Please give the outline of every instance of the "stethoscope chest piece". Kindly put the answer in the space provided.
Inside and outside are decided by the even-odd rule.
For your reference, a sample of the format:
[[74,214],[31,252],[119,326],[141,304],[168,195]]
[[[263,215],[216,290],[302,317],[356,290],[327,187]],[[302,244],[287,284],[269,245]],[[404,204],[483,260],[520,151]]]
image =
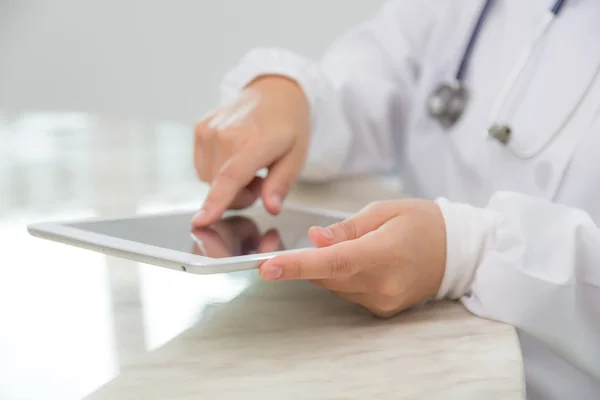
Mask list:
[[445,128],[449,128],[453,126],[462,115],[467,106],[468,94],[463,85],[459,82],[455,82],[440,85],[431,96],[428,102],[428,108],[429,114],[441,124]]

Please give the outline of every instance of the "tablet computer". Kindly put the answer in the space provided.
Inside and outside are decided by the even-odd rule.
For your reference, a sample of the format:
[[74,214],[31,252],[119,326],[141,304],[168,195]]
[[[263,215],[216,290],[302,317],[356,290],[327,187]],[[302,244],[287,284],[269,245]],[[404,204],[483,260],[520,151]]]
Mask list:
[[191,227],[193,211],[146,215],[121,218],[39,223],[28,226],[29,232],[34,236],[140,262],[197,274],[209,274],[230,272],[258,268],[262,262],[283,252],[300,251],[314,247],[306,235],[310,226],[327,226],[340,221],[349,215],[342,213],[291,206],[286,206],[278,216],[273,216],[266,212],[261,204],[245,210],[226,212],[222,219],[207,227],[199,229]]

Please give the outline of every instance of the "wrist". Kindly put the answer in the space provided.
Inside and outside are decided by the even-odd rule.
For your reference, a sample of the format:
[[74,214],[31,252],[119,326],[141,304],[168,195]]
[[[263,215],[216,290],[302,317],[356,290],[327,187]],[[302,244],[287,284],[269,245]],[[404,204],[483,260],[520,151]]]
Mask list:
[[271,74],[266,74],[262,75],[259,75],[249,82],[246,86],[246,88],[253,88],[257,89],[278,87],[287,89],[292,90],[296,90],[302,92],[302,90],[299,84],[296,80],[289,77],[283,75]]
[[272,93],[278,98],[284,98],[290,102],[296,110],[304,110],[305,114],[309,114],[310,105],[309,101],[299,83],[293,79],[282,75],[267,74],[263,75],[259,75],[248,84],[244,89],[255,90],[260,93]]
[[237,66],[230,70],[222,80],[220,91],[221,102],[226,104],[236,98],[242,90],[250,85],[272,82],[272,79],[284,79],[295,89],[299,89],[305,99],[312,107],[316,102],[322,86],[322,77],[315,63],[286,50],[276,49],[255,49],[246,55]]

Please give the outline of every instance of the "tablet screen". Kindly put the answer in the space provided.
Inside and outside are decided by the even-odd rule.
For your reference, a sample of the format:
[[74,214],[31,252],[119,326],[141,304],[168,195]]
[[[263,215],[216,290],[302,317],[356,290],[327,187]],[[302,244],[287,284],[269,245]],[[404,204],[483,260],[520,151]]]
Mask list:
[[308,229],[312,226],[327,226],[339,221],[339,218],[296,210],[285,210],[278,216],[271,216],[261,207],[254,207],[247,210],[236,212],[229,212],[220,220],[208,227],[200,229],[192,229],[190,222],[192,217],[192,213],[149,216],[127,219],[100,221],[69,224],[75,228],[120,239],[131,241],[182,252],[186,252],[213,258],[221,258],[313,247],[307,236]]

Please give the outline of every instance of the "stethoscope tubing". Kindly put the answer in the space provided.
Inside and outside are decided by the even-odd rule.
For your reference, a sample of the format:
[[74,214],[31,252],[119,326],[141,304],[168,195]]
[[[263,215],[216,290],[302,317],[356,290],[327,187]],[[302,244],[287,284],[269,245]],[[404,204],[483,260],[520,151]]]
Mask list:
[[[491,110],[489,127],[501,125],[499,121],[502,112],[515,89],[526,68],[539,45],[550,29],[564,7],[566,0],[556,0],[552,6],[545,14],[539,28],[532,40],[520,56],[515,66],[511,71]],[[495,0],[485,0],[482,8],[470,36],[462,58],[456,71],[454,85],[458,87],[465,87],[464,82],[475,45],[479,37],[486,18],[489,14]],[[576,110],[583,101],[590,89],[589,87],[586,92],[580,99],[577,105],[558,130],[548,137],[540,146],[527,150],[520,147],[512,141],[504,143],[505,147],[516,156],[523,159],[533,158],[549,145],[552,141],[566,126],[573,116]],[[489,128],[484,134],[486,138],[492,138]],[[600,64],[595,74],[594,81],[600,74]]]

